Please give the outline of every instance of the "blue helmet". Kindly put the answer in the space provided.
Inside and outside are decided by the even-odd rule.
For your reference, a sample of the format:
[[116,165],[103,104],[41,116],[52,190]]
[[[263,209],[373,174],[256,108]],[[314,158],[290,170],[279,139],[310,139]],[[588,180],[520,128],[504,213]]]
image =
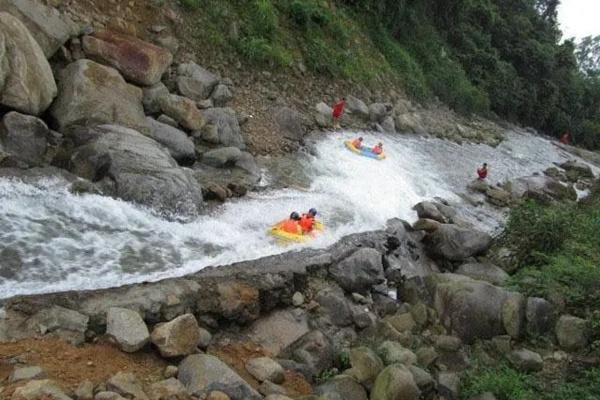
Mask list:
[[317,210],[315,208],[311,208],[308,212],[308,214],[309,214],[314,217],[315,216],[317,215]]

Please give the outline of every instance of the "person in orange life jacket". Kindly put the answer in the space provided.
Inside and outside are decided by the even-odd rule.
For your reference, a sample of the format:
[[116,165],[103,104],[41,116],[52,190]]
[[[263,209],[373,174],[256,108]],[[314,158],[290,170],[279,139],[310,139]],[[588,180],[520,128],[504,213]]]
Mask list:
[[311,208],[306,214],[302,214],[301,218],[299,223],[302,229],[303,233],[308,233],[312,231],[314,227],[315,222],[315,218],[317,214],[317,210],[315,208]]
[[564,132],[561,136],[560,139],[560,143],[568,145],[569,143],[569,136],[568,132]]
[[357,149],[361,149],[362,147],[363,138],[362,137],[358,137],[360,138],[355,139],[351,142],[352,146]]
[[332,118],[335,120],[339,119],[342,115],[344,111],[345,103],[345,98],[342,98],[341,100],[334,104],[333,108],[332,109]]
[[372,148],[372,152],[377,155],[380,155],[383,151],[383,145],[381,142]]
[[478,178],[479,180],[483,180],[486,179],[488,172],[488,167],[487,163],[484,163],[482,167],[477,169]]
[[297,212],[292,212],[289,219],[283,221],[279,224],[279,228],[285,232],[295,234],[302,234],[302,229],[299,223],[301,218]]

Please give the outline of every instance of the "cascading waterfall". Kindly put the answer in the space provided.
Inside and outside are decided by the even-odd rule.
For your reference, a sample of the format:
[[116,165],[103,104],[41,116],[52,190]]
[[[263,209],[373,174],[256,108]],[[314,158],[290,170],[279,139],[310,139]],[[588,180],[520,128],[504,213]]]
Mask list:
[[[211,265],[222,265],[308,246],[325,247],[347,234],[381,228],[389,218],[398,217],[413,221],[417,216],[411,209],[416,202],[438,196],[462,204],[456,193],[463,192],[467,183],[474,178],[476,168],[483,162],[490,163],[490,180],[497,182],[541,171],[556,162],[564,161],[569,157],[545,139],[527,134],[511,133],[505,142],[496,148],[483,145],[461,145],[437,139],[396,135],[392,136],[361,133],[367,143],[384,142],[388,159],[380,161],[358,156],[344,148],[343,141],[356,135],[347,132],[326,135],[316,143],[314,155],[298,155],[294,162],[310,182],[308,189],[286,189],[266,190],[220,206],[209,214],[187,223],[165,221],[144,208],[114,199],[93,195],[74,195],[50,178],[33,185],[7,179],[0,179],[0,249],[5,260],[16,252],[21,265],[0,265],[0,297],[67,290],[99,288],[184,275]],[[281,247],[265,233],[269,225],[285,217],[293,210],[304,211],[311,207],[317,208],[328,229],[324,234],[307,244]],[[492,230],[502,219],[498,212],[488,208],[472,209],[463,204],[460,211],[464,216],[484,229]]]

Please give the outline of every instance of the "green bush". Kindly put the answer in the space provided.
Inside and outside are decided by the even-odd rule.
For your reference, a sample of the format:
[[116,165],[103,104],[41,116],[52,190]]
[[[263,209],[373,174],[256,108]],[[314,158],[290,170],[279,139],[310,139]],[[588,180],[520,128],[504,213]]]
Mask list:
[[286,67],[292,65],[293,58],[291,54],[281,47],[263,38],[247,37],[237,41],[237,47],[240,53],[252,61],[259,63],[273,63],[278,66]]
[[180,0],[181,4],[185,7],[189,9],[197,9],[199,8],[201,4],[201,0]]
[[278,22],[278,14],[275,7],[270,0],[254,0],[251,4],[249,23],[252,36],[255,36],[263,38],[273,38],[277,32]]

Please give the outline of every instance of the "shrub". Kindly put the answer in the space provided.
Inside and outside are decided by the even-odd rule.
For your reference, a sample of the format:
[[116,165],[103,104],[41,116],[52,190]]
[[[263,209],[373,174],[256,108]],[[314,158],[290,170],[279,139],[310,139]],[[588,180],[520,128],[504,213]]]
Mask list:
[[462,389],[461,394],[464,399],[468,399],[479,394],[486,392],[492,392],[496,396],[498,400],[534,400],[534,391],[531,385],[531,378],[525,374],[506,366],[502,366],[498,368],[486,368],[468,373]]
[[272,43],[265,38],[247,37],[237,41],[237,47],[241,54],[254,62],[263,63],[273,63],[279,66],[290,66],[293,60],[292,55],[278,45]]
[[185,7],[189,9],[197,9],[199,8],[201,4],[201,0],[180,0],[181,4]]

